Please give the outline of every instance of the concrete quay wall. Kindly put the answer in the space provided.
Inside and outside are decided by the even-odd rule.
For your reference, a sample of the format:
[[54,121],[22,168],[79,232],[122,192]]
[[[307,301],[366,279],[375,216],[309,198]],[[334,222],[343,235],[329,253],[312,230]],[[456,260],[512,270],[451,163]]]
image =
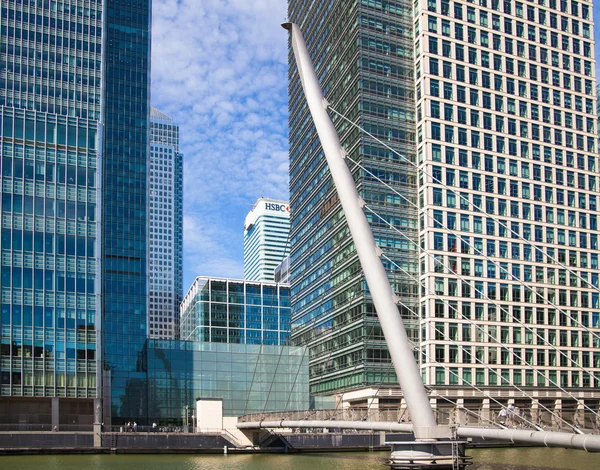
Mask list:
[[[232,443],[221,435],[217,434],[152,433],[103,433],[97,436],[92,432],[0,432],[0,454],[77,453],[91,452],[102,453],[161,453],[178,452],[191,453],[212,451],[222,453],[225,446],[232,447]],[[95,439],[101,445],[95,445]]]

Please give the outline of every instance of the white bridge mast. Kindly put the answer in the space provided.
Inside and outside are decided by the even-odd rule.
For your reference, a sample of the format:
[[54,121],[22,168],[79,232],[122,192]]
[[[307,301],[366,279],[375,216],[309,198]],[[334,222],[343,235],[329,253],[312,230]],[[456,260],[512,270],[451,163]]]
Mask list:
[[380,258],[380,251],[375,243],[369,223],[363,211],[364,202],[359,196],[351,173],[344,159],[346,154],[341,145],[338,134],[327,112],[328,103],[324,97],[299,27],[293,23],[284,23],[283,27],[291,32],[291,42],[304,93],[346,218],[386,341],[398,379],[409,409],[416,438],[425,439],[436,438],[446,434],[437,425],[403,322],[398,310],[395,296]]

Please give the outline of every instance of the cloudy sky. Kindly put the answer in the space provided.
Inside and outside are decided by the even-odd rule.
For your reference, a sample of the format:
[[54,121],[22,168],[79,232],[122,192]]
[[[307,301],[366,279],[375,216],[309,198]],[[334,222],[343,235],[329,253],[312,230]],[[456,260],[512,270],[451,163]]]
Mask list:
[[287,32],[280,27],[286,16],[286,0],[153,0],[152,104],[175,119],[180,124],[180,146],[184,156],[184,294],[197,275],[243,278],[243,220],[253,204],[261,196],[288,200],[287,88]]
[[[196,276],[204,275],[243,278],[243,220],[254,202],[261,196],[288,199],[287,86],[287,32],[280,27],[286,16],[286,0],[153,0],[152,105],[174,118],[180,125],[181,150],[184,154],[184,290],[190,286]],[[600,2],[594,2],[594,16],[600,23]],[[596,30],[596,43],[600,45],[600,26]]]

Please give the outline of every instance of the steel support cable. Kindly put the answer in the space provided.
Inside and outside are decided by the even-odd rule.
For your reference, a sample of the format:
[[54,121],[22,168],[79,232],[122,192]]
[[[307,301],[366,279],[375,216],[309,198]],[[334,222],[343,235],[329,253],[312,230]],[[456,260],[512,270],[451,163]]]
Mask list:
[[[545,301],[545,299],[530,287],[488,256],[477,250],[471,242],[466,242],[474,251],[474,252],[493,264],[498,267],[527,289],[536,294]],[[346,157],[362,169],[370,174],[377,180],[394,192],[402,197],[413,206],[418,207],[388,184],[366,169],[349,157]],[[368,210],[386,224],[396,231],[419,249],[418,245],[411,239],[401,232],[391,223],[374,211],[370,207],[366,206]],[[517,323],[533,333],[536,337],[546,342],[549,346],[553,346],[537,333],[534,328],[527,325],[511,315],[513,319]],[[587,370],[577,364],[574,360],[570,358],[564,353],[557,348],[554,348],[558,351],[571,362],[575,364],[579,369],[598,380],[600,379]],[[433,261],[443,267],[448,268],[432,254],[428,252],[424,252],[427,256],[432,257]],[[461,234],[447,227],[441,226],[444,230],[460,238]],[[550,302],[548,302],[560,312],[567,316],[572,320],[572,317],[558,306]],[[580,323],[575,321],[581,327],[600,340],[600,337]],[[486,298],[490,300],[484,293],[476,289],[473,290],[481,294]],[[435,220],[426,212],[427,217],[435,222]],[[463,280],[465,279],[453,271],[456,276]]]
[[[600,293],[600,287],[595,286],[567,266],[556,259],[544,253],[543,250],[536,245],[508,227],[499,219],[492,214],[487,214],[488,218],[492,219],[507,230],[518,239],[523,241],[538,251],[543,255],[575,276],[590,288]],[[435,183],[454,193],[453,187],[447,185],[436,179],[431,174],[424,170],[419,169],[418,165],[383,142],[372,134],[365,130],[359,125],[355,123],[329,105],[328,109],[379,143],[394,153],[426,175],[432,178]],[[464,198],[459,192],[454,194],[456,194],[461,201],[465,201],[469,206],[474,208],[474,212],[480,212],[480,209],[478,208],[466,198]],[[576,323],[597,338],[600,339],[600,337],[584,325],[575,320]],[[561,311],[564,315],[564,311],[554,304],[549,302],[552,305]],[[517,280],[523,285],[528,288],[522,281]],[[568,317],[573,321],[569,314]],[[542,299],[546,302],[548,300]]]
[[[556,304],[547,300],[539,293],[505,268],[503,267],[501,262],[496,261],[476,248],[473,243],[463,238],[463,234],[440,224],[443,231],[453,235],[472,248],[475,254],[483,257],[484,259],[498,268],[500,272],[504,272],[511,278],[509,279],[515,281],[529,291],[535,294],[536,298],[542,299],[546,303],[552,306],[573,322],[600,341],[600,336],[580,322],[575,319],[566,311]],[[390,185],[374,174],[359,163],[348,156],[346,158],[363,170],[368,173],[376,180],[398,195],[406,200],[408,204],[418,209],[418,206],[403,195]],[[423,214],[435,224],[439,224],[426,210]],[[382,217],[379,217],[388,224],[390,223]]]
[[[551,383],[570,397],[576,400],[580,404],[600,418],[600,414],[595,411],[578,398],[557,383],[550,379],[549,376],[545,375],[537,370],[534,366],[525,362],[528,368],[529,368],[541,375]],[[489,333],[485,332],[483,326],[477,324],[467,317],[461,312],[460,314],[462,319],[467,320],[467,323],[472,325],[481,331],[494,342],[486,344],[498,344],[501,348],[506,350],[514,356],[516,357],[514,351],[506,345],[504,345]],[[450,308],[458,313],[449,303],[450,302],[430,289],[429,286],[419,283],[423,287],[434,297],[440,300]],[[415,278],[411,276],[409,272],[405,270],[393,260],[383,253],[382,256],[414,280],[418,282]],[[548,343],[548,345],[561,352],[557,347]],[[492,302],[494,305],[499,306],[499,304]],[[583,368],[582,371],[587,372]]]
[[[510,318],[517,324],[532,332],[538,338],[545,342],[546,345],[550,346],[577,367],[573,367],[582,371],[597,380],[600,380],[596,375],[579,365],[564,352],[556,346],[552,344],[536,332],[534,328],[528,326],[510,313]],[[418,245],[389,222],[382,217],[368,206],[364,206],[367,210],[377,217],[402,236],[418,247]],[[400,269],[419,285],[423,286],[421,282],[402,268],[394,261],[384,254],[383,256]],[[475,292],[481,294],[483,299],[490,301],[490,303],[498,307],[502,310],[502,306],[493,299],[491,299],[483,292],[473,287]],[[434,293],[428,286],[424,286],[432,295],[446,304],[450,309],[455,310],[442,296]],[[432,254],[428,252],[422,252],[427,256],[431,257],[435,263],[437,263],[443,267],[448,268]],[[470,281],[461,275],[454,273],[455,277],[465,282]],[[469,319],[470,324],[476,325]]]

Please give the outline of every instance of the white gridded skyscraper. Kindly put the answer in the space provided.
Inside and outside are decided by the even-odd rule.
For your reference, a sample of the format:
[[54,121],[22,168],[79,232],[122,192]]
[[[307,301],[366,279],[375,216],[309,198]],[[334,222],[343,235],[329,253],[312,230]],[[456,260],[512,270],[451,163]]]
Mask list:
[[149,181],[149,300],[148,334],[149,338],[168,339],[177,339],[179,328],[179,305],[183,297],[182,282],[182,156],[179,152],[179,126],[170,117],[152,107],[151,114],[151,131]]
[[536,2],[492,1],[475,3],[421,0],[415,18],[418,162],[420,166],[421,240],[424,249],[421,255],[423,294],[420,306],[426,317],[423,324],[424,374],[428,384],[537,387],[591,390],[598,385],[600,361],[597,338],[599,317],[597,208],[598,171],[591,2],[559,1]]
[[263,281],[273,281],[275,269],[289,253],[288,237],[289,231],[289,202],[260,198],[246,217],[244,225],[244,276],[246,280]]

